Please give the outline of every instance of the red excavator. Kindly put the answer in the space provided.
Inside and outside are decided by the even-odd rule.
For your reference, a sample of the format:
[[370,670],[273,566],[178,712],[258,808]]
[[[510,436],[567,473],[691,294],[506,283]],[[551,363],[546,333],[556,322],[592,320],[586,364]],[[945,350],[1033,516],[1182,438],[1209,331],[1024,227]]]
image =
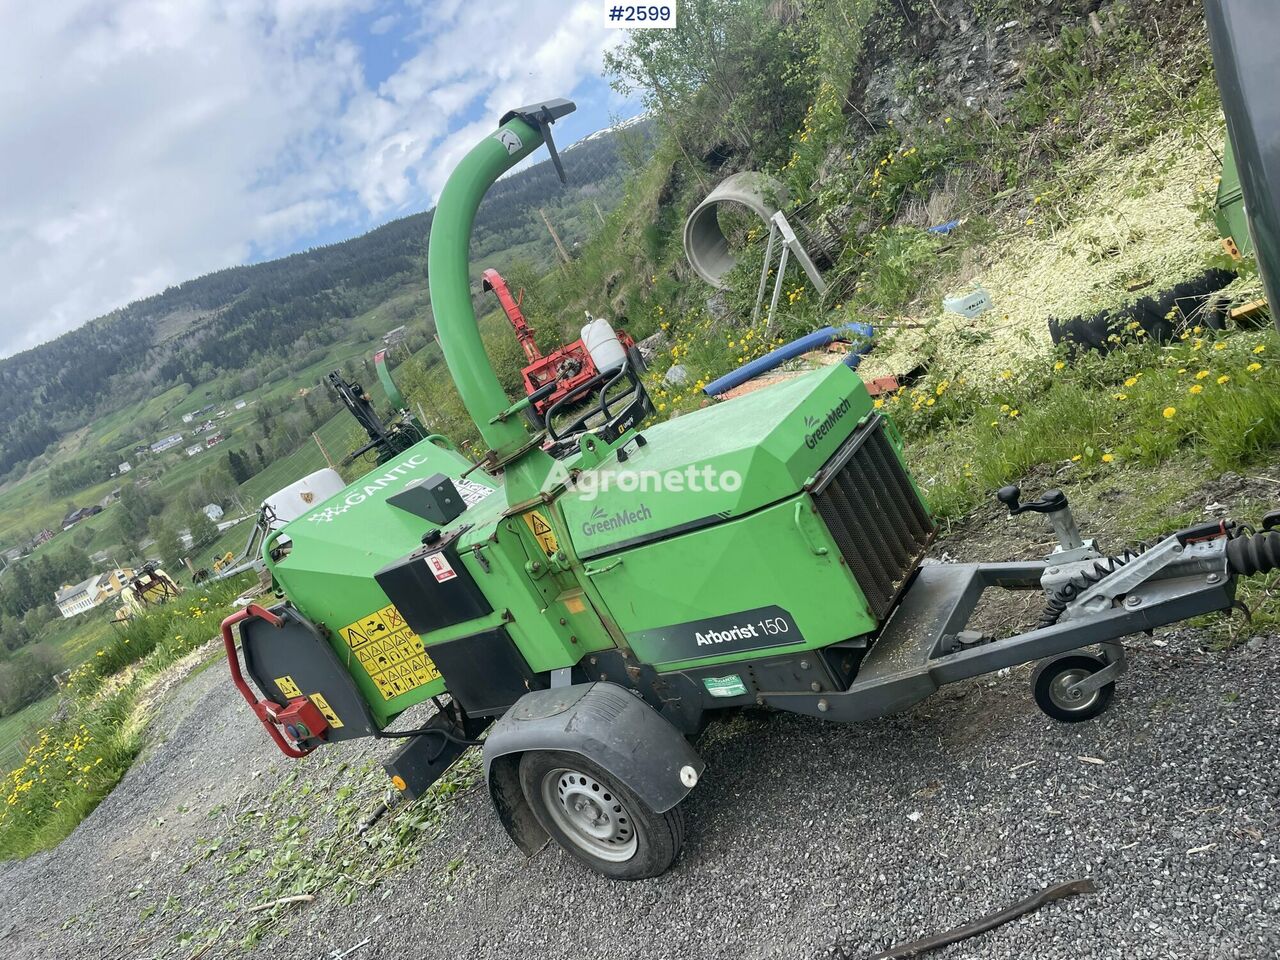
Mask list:
[[[521,369],[526,395],[530,395],[549,384],[555,384],[555,390],[532,404],[540,417],[557,402],[571,393],[574,389],[598,376],[599,372],[583,340],[579,339],[559,347],[544,356],[534,340],[534,331],[522,313],[523,290],[514,298],[503,277],[493,268],[482,271],[482,286],[485,291],[494,291],[530,363]],[[623,349],[630,355],[635,345],[634,340],[626,333],[619,330],[616,335]]]

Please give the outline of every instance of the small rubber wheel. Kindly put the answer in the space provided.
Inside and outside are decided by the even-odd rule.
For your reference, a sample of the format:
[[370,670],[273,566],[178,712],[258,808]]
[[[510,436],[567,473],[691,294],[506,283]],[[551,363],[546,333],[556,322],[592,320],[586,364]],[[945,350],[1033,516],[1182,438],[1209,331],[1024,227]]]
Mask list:
[[1042,711],[1053,719],[1064,722],[1079,722],[1095,718],[1108,708],[1115,693],[1115,681],[1108,683],[1089,694],[1071,696],[1068,691],[1073,685],[1107,666],[1106,660],[1086,654],[1074,654],[1042,663],[1032,676],[1032,690],[1035,701]]
[[532,751],[522,755],[519,770],[522,791],[540,825],[567,852],[597,872],[612,879],[629,880],[657,877],[669,868],[680,852],[684,834],[683,814],[678,806],[663,814],[653,813],[631,790],[586,758],[566,752]]

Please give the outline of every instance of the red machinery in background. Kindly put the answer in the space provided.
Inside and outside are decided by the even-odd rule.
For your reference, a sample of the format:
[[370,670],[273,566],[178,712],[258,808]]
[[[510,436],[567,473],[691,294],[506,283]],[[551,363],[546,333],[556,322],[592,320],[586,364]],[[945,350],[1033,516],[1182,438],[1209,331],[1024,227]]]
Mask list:
[[[537,414],[542,415],[555,403],[580,385],[596,377],[599,373],[584,342],[580,339],[559,347],[544,356],[534,340],[534,332],[521,311],[523,289],[518,297],[513,297],[503,277],[493,268],[482,271],[482,289],[493,290],[512,325],[529,362],[521,371],[527,396],[550,383],[556,383],[556,389],[546,397],[534,403]],[[624,350],[629,353],[635,345],[634,340],[626,333],[619,330],[616,335]]]

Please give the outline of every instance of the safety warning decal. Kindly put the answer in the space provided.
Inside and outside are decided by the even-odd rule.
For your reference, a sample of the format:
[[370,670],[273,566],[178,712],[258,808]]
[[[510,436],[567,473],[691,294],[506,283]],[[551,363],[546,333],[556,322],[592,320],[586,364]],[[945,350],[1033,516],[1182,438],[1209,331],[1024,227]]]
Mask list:
[[284,697],[291,699],[302,696],[302,692],[291,676],[287,675],[281,677],[275,678],[274,683]]
[[440,674],[424,651],[420,638],[412,631],[394,605],[387,606],[340,629],[341,635],[385,699],[389,700],[439,678]]
[[426,563],[437,581],[442,583],[455,578],[457,575],[447,558],[441,553],[433,553],[426,557]]
[[310,695],[310,699],[325,718],[331,728],[340,728],[345,725],[321,693],[317,692]]
[[468,509],[476,505],[488,497],[494,492],[494,488],[489,487],[463,477],[455,477],[453,481],[455,488],[462,497]]
[[552,556],[559,551],[557,536],[547,519],[541,512],[534,510],[524,515],[524,518],[535,538],[548,557]]

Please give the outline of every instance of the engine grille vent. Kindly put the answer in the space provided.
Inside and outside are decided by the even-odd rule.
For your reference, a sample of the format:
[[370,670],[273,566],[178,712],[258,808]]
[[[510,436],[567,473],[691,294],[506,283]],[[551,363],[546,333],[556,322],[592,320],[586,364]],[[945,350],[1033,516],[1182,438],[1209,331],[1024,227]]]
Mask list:
[[877,619],[884,618],[930,543],[935,527],[885,433],[885,420],[876,414],[847,440],[822,469],[810,490],[820,513]]

